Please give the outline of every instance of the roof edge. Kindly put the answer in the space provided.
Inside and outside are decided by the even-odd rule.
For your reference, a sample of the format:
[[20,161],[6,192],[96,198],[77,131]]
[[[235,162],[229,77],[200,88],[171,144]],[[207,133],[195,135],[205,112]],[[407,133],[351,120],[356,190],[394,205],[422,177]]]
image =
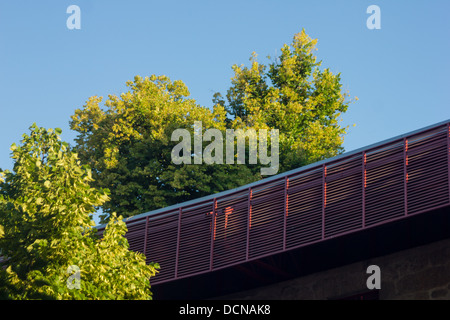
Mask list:
[[[450,123],[450,119],[430,125],[390,138],[350,151],[342,153],[342,154],[316,162],[272,176],[232,189],[213,194],[199,198],[187,201],[166,207],[146,212],[123,219],[123,221],[129,221],[160,213],[174,210],[200,202],[211,200],[215,198],[221,197],[247,189],[262,184],[266,184],[284,177],[299,173],[322,165],[328,163],[360,153],[366,150],[372,149],[419,133]],[[98,229],[102,229],[107,226],[105,224],[94,227]]]

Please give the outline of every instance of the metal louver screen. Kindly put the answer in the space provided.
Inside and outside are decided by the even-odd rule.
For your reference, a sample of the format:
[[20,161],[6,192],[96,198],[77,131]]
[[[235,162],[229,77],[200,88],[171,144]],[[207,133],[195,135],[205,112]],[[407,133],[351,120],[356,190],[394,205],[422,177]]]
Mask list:
[[269,252],[276,252],[283,249],[283,227],[284,217],[283,213],[284,207],[284,180],[280,180],[251,190],[249,232],[249,258],[254,258],[265,255]]
[[127,237],[131,250],[146,253],[147,262],[158,262],[162,269],[152,280],[152,284],[175,280],[227,267],[265,256],[300,247],[371,227],[450,205],[449,171],[450,157],[450,128],[447,122],[353,152],[267,179],[233,190],[131,218],[126,221],[128,229]]
[[428,208],[441,205],[448,202],[449,188],[447,167],[449,166],[447,162],[448,154],[446,136],[446,130],[436,129],[426,135],[422,135],[411,137],[408,141],[407,157],[408,161],[407,168],[407,195],[408,213],[410,214],[424,210]]
[[242,192],[240,193],[228,198],[218,200],[217,203],[216,215],[217,215],[215,226],[216,232],[215,237],[213,237],[214,243],[214,247],[213,264],[214,268],[218,268],[230,265],[231,264],[244,261],[246,258],[247,224],[248,200],[248,196],[247,192]]
[[366,153],[365,176],[365,225],[369,226],[403,216],[405,203],[404,194],[404,152],[403,154],[404,146],[403,141],[377,148]]
[[286,248],[290,249],[296,246],[316,241],[322,239],[322,232],[323,228],[322,224],[323,180],[321,167],[305,174],[289,179],[288,194],[288,201],[286,229]]
[[324,177],[325,183],[324,187],[325,231],[325,237],[333,236],[361,228],[362,226],[362,187],[363,181],[361,165],[362,163],[362,155],[357,155],[344,161],[324,167]]
[[210,270],[210,256],[211,240],[213,216],[212,213],[213,209],[212,202],[191,208],[186,208],[181,211],[181,219],[178,260],[178,270],[177,275],[180,276],[187,275]]
[[[147,262],[157,262],[163,271],[159,273],[155,277],[158,281],[173,278],[175,275],[175,258],[177,251],[178,219],[178,210],[156,216],[147,222],[148,228],[146,242],[146,248],[145,253],[147,258]],[[157,260],[153,258],[157,256]]]

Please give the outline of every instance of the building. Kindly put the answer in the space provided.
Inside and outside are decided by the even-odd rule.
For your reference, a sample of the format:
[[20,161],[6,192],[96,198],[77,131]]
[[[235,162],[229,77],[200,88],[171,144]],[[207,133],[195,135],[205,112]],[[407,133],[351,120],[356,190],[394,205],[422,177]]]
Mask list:
[[[127,236],[131,249],[145,253],[148,261],[159,262],[162,271],[151,280],[155,299],[418,299],[450,298],[450,120],[440,123],[272,177],[235,189],[135,216],[126,220],[128,231]],[[369,289],[366,282],[371,275],[366,269],[371,265],[379,266],[381,289]]]

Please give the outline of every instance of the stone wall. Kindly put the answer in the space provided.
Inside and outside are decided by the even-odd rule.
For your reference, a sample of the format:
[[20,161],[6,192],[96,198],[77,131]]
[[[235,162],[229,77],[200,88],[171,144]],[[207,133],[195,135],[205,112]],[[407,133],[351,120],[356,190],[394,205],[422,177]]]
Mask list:
[[379,299],[383,300],[400,299],[428,299],[450,299],[450,239],[440,241],[379,257],[374,258],[333,269],[278,283],[272,285],[221,297],[216,299],[268,299],[273,300],[280,299],[284,300],[313,299],[338,299],[369,291],[366,284],[367,278],[371,275],[366,273],[368,265],[379,265],[381,272],[381,288],[379,292]]

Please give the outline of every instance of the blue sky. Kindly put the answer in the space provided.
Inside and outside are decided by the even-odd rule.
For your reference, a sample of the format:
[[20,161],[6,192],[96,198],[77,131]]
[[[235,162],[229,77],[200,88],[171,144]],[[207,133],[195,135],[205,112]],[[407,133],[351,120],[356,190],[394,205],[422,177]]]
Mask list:
[[[290,43],[294,34],[304,28],[311,37],[318,39],[317,57],[334,72],[341,72],[344,89],[359,99],[343,117],[343,125],[355,124],[345,138],[344,147],[348,151],[450,118],[450,17],[450,1],[376,0],[265,1],[261,0],[221,1],[128,1],[94,0],[46,1],[0,0],[0,108],[1,115],[0,138],[0,168],[12,169],[9,146],[14,142],[19,142],[23,134],[33,122],[44,127],[59,127],[63,129],[62,139],[72,143],[75,133],[69,129],[70,116],[92,95],[120,94],[126,90],[125,83],[136,75],[144,76],[165,74],[173,80],[180,79],[186,83],[193,98],[201,105],[210,106],[213,93],[218,91],[225,93],[230,83],[233,64],[247,64],[252,51],[256,51],[262,63],[267,55],[275,56],[284,43]],[[70,30],[66,27],[67,7],[74,4],[81,8],[81,30]],[[370,30],[366,27],[367,7],[374,4],[381,8],[381,30]]]

